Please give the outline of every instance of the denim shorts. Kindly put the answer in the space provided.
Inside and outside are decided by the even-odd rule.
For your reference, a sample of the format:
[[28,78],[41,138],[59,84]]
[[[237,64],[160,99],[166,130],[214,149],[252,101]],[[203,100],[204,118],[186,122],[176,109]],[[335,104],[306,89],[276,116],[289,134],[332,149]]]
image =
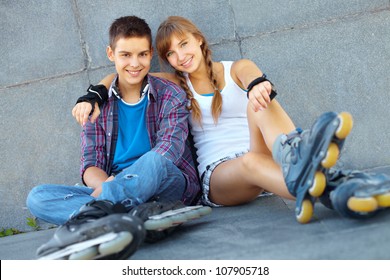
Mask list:
[[201,200],[202,204],[213,207],[222,207],[223,205],[216,204],[212,202],[209,198],[210,186],[210,182],[211,176],[213,172],[218,165],[222,163],[242,156],[248,152],[249,151],[245,151],[237,153],[225,157],[221,159],[216,161],[209,165],[207,165],[206,169],[201,176],[202,189],[203,195],[202,193],[202,198]]

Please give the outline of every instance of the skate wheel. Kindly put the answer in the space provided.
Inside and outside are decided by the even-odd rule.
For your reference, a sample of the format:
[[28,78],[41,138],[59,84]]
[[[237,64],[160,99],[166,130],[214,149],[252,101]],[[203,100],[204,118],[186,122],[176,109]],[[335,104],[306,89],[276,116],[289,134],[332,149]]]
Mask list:
[[314,177],[313,185],[312,186],[309,190],[309,194],[314,197],[320,197],[323,193],[325,189],[326,185],[326,178],[323,172],[317,171]]
[[390,207],[390,193],[386,193],[384,194],[383,194],[375,196],[375,198],[377,202],[379,207],[385,208]]
[[312,202],[308,199],[304,199],[302,204],[300,213],[297,215],[296,216],[297,221],[300,223],[304,224],[309,222],[310,221],[313,214],[313,206]]
[[193,210],[191,211],[185,213],[185,214],[188,220],[191,220],[200,218],[201,215],[199,215],[201,214],[196,211],[198,210]]
[[201,216],[204,216],[210,214],[211,214],[212,210],[211,207],[207,206],[204,206],[204,207],[197,209],[196,208],[196,212]]
[[335,133],[335,136],[340,139],[344,139],[348,136],[352,129],[353,125],[353,119],[351,114],[347,112],[343,112],[338,115],[340,122],[340,123],[338,128]]
[[339,149],[336,143],[331,143],[328,148],[325,158],[323,159],[321,163],[324,168],[330,168],[335,165],[339,156]]
[[364,212],[368,213],[377,210],[378,206],[378,203],[376,199],[372,197],[365,198],[351,197],[348,200],[347,205],[350,210],[357,212]]
[[151,219],[147,220],[144,224],[145,229],[148,230],[163,230],[167,228],[174,226],[169,218],[164,218],[162,219],[155,219],[157,220]]
[[76,252],[72,254],[69,256],[69,260],[90,260],[94,259],[95,256],[98,255],[98,251],[96,246],[95,246],[83,250],[79,252]]
[[119,236],[113,240],[103,243],[99,246],[99,251],[102,256],[105,256],[113,254],[118,253],[131,243],[133,239],[133,235],[129,232],[121,232],[117,235]]
[[187,221],[188,221],[188,219],[186,215],[184,214],[178,214],[174,216],[169,218],[169,219],[173,225],[176,225],[181,224]]

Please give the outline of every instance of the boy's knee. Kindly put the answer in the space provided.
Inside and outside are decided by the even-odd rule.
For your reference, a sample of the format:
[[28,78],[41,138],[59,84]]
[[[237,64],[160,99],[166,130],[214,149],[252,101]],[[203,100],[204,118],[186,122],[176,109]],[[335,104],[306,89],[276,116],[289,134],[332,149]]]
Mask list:
[[42,201],[43,196],[41,194],[47,189],[47,185],[41,185],[34,187],[29,193],[26,200],[26,204],[29,209],[34,208],[36,205],[41,203]]
[[162,160],[160,159],[164,157],[160,154],[154,151],[150,151],[146,153],[142,156],[148,159],[149,160]]
[[157,168],[162,168],[166,166],[168,161],[165,157],[158,153],[153,151],[151,151],[147,153],[142,157],[145,157],[146,163],[147,163],[151,166],[155,166]]

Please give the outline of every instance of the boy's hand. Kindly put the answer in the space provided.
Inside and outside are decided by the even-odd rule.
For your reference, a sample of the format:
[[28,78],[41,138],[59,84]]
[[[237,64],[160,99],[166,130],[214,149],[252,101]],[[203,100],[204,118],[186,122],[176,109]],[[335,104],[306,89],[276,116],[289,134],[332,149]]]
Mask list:
[[261,111],[267,109],[268,105],[271,101],[270,95],[272,90],[272,86],[270,82],[266,81],[263,82],[258,84],[254,86],[253,87],[248,94],[249,99],[252,109],[256,112],[260,110]]
[[[80,125],[83,126],[87,123],[88,119],[89,116],[92,110],[92,105],[88,102],[80,102],[82,103],[77,103],[72,110],[72,114],[73,116]],[[91,123],[94,123],[100,114],[100,109],[97,103],[95,103],[95,107],[93,112],[90,118]]]
[[102,191],[102,187],[99,187],[95,189],[91,194],[91,196],[95,197],[96,198],[100,195]]
[[107,178],[105,182],[109,182],[114,180],[115,178],[112,174],[111,176]]
[[[95,189],[92,193],[91,196],[95,197],[96,198],[101,194],[102,190],[102,186],[100,186],[96,188]],[[106,179],[105,182],[109,182],[115,179],[116,178],[112,175]]]

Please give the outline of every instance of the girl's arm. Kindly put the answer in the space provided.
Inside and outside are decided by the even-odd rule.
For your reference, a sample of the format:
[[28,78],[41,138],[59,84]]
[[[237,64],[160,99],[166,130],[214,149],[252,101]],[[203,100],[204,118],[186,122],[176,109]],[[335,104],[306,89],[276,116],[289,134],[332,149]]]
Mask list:
[[[91,102],[81,102],[76,104],[72,110],[72,115],[81,126],[85,126],[91,113],[90,122],[94,123],[100,114],[100,109],[96,101],[94,104],[94,109],[91,115],[92,107]],[[159,73],[150,73],[151,75],[169,80],[179,85],[179,80],[177,79],[175,74],[171,73],[163,73],[157,72]],[[107,89],[110,87],[112,82],[116,75],[115,73],[112,73],[103,78],[97,85],[104,85]]]
[[[261,77],[263,74],[261,70],[257,67],[255,63],[251,61],[246,59],[242,59],[234,62],[232,67],[231,74],[233,79],[238,85],[244,89],[247,89],[250,83],[257,78]],[[272,90],[272,84],[268,81],[264,81],[252,87],[252,88],[248,94],[249,100],[252,107],[255,112],[266,109],[268,105],[271,101],[270,95]]]
[[[84,101],[84,102],[77,103],[72,110],[72,114],[73,116],[80,125],[83,126],[87,123],[89,117],[91,114],[90,121],[92,123],[94,123],[100,114],[100,110],[99,106],[97,102],[88,102]],[[105,88],[108,89],[116,75],[116,74],[113,73],[108,75],[101,80],[98,84],[99,85],[104,85]],[[94,109],[91,115],[92,108],[92,104],[94,104]],[[103,102],[107,102],[104,98]],[[96,96],[96,101],[98,98],[98,96]]]

